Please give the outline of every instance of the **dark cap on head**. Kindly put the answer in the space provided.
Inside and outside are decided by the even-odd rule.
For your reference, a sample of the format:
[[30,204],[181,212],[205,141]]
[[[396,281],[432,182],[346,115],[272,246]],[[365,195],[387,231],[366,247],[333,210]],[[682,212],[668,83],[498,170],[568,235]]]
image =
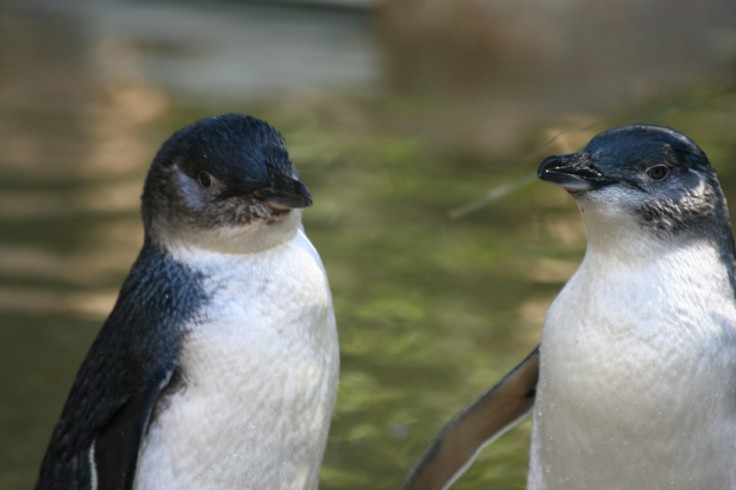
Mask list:
[[[718,236],[720,241],[731,243],[730,223],[726,204],[717,175],[705,154],[695,143],[682,133],[663,126],[646,124],[634,124],[608,130],[596,135],[580,153],[550,156],[540,164],[538,172],[540,179],[558,184],[578,198],[590,203],[597,202],[601,205],[618,206],[637,217],[643,228],[651,230],[663,237],[684,233],[693,236]],[[611,192],[601,194],[596,191],[605,189]]]
[[202,119],[174,133],[162,146],[154,160],[147,177],[142,198],[144,222],[147,230],[157,221],[173,226],[198,226],[202,228],[224,225],[246,224],[253,218],[270,219],[274,213],[310,206],[312,202],[309,192],[299,180],[299,175],[289,158],[283,138],[271,125],[251,116],[239,114],[226,114]]

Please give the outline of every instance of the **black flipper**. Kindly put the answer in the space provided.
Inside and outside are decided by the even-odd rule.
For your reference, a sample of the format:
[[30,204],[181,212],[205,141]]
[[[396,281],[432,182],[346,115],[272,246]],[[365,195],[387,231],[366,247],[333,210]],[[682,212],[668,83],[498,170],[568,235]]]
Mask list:
[[447,488],[468,468],[480,450],[515,425],[531,410],[535,398],[539,367],[539,345],[528,357],[501,380],[453,418],[442,430],[416,463],[402,485],[402,490],[431,490]]
[[178,357],[186,326],[191,323],[207,298],[202,286],[202,276],[174,259],[147,239],[121,290],[118,301],[83,361],[54,431],[40,469],[35,490],[131,489],[134,479],[139,449],[163,392],[173,389],[180,381]]
[[133,395],[113,414],[108,423],[104,425],[94,443],[91,456],[94,465],[91,471],[95,489],[100,490],[129,490],[133,488],[138,457],[141,442],[146,431],[156,402],[164,389],[170,384],[174,369],[162,370],[154,375],[145,389]]

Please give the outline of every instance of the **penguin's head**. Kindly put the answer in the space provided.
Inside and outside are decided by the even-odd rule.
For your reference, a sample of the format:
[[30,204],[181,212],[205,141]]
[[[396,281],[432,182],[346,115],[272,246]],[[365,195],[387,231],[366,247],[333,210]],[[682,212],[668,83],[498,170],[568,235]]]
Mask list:
[[162,145],[153,162],[147,176],[142,197],[142,214],[147,237],[163,248],[197,247],[220,252],[243,253],[262,250],[279,244],[291,238],[301,223],[301,209],[312,204],[310,193],[300,181],[298,173],[289,159],[285,144],[280,134],[269,124],[250,116],[238,114],[226,114],[200,120],[176,132]]
[[640,234],[645,230],[646,234],[668,241],[675,237],[713,236],[715,232],[718,238],[731,239],[730,224],[726,204],[717,175],[703,151],[686,136],[672,129],[656,125],[628,125],[600,133],[579,153],[551,156],[542,161],[537,174],[543,180],[560,185],[574,197],[582,213],[590,239],[595,229],[604,228],[612,232],[629,231]]

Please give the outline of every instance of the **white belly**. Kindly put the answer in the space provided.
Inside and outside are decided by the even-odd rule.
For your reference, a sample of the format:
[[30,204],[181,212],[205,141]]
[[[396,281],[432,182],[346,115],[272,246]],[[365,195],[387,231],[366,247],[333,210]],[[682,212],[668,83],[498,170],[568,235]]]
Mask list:
[[166,399],[142,447],[136,479],[136,489],[196,488],[307,489],[318,487],[318,472],[325,446],[337,388],[339,361],[337,335],[328,284],[318,256],[301,231],[291,243],[260,254],[256,263],[249,257],[227,261],[227,268],[216,262],[203,264],[212,280],[206,285],[216,294],[207,313],[192,324],[182,348],[183,386]]
[[[528,488],[600,489],[605,488],[736,488],[736,316],[722,272],[699,271],[702,281],[666,275],[675,265],[661,264],[635,271],[626,270],[606,276],[598,263],[584,264],[551,306],[544,327],[541,346],[540,378],[536,398]],[[683,258],[673,257],[675,263]]]

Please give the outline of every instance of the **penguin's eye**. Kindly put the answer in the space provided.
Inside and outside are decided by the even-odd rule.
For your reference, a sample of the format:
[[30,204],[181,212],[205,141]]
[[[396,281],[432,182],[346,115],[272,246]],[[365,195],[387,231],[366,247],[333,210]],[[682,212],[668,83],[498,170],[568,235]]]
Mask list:
[[201,186],[205,188],[207,188],[211,187],[212,183],[212,178],[210,174],[204,171],[201,171],[198,176],[198,180]]
[[663,164],[659,164],[661,165],[656,165],[646,170],[647,175],[652,179],[658,181],[665,179],[669,174],[670,171],[668,166]]

